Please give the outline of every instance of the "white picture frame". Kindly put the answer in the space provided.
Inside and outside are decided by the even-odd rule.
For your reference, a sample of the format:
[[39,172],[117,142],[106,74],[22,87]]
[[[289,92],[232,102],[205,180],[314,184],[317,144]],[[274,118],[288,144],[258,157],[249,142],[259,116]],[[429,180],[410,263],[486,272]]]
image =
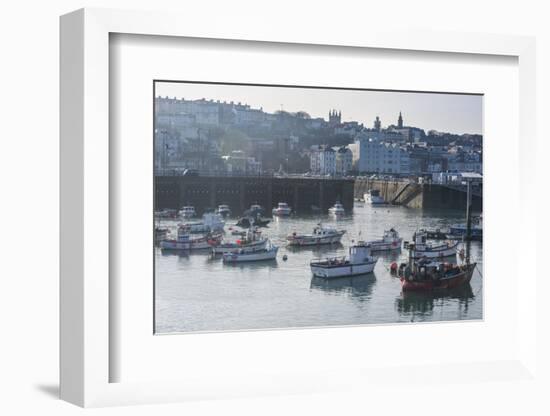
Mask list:
[[[61,17],[61,278],[61,325],[60,352],[61,398],[81,406],[98,406],[187,400],[196,398],[249,396],[257,394],[318,392],[342,389],[342,379],[347,377],[365,385],[388,382],[392,378],[413,374],[426,380],[446,368],[466,380],[468,371],[483,371],[509,379],[525,380],[536,376],[536,286],[537,272],[526,242],[536,241],[536,219],[528,207],[533,204],[534,184],[528,180],[529,169],[535,164],[535,43],[533,38],[501,35],[388,31],[362,30],[359,34],[352,29],[329,34],[321,27],[312,26],[306,31],[289,28],[283,32],[274,25],[267,24],[259,28],[240,25],[238,33],[230,22],[206,29],[200,20],[174,14],[94,9],[83,9]],[[110,364],[118,359],[110,348],[110,290],[109,274],[113,266],[109,254],[110,200],[109,115],[109,36],[114,33],[270,42],[345,47],[511,56],[519,60],[519,138],[533,146],[522,145],[519,149],[520,178],[519,183],[520,207],[518,260],[523,264],[522,285],[518,293],[519,343],[516,356],[504,361],[461,364],[442,362],[439,367],[419,365],[413,369],[369,369],[367,373],[343,368],[321,381],[312,374],[283,374],[233,383],[234,374],[221,374],[214,380],[197,372],[180,381],[111,382]]]

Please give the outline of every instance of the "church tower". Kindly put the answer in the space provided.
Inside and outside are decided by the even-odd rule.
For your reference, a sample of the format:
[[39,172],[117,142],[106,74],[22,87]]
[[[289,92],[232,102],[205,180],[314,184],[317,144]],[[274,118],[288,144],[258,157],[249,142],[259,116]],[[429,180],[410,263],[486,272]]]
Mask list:
[[401,112],[399,114],[397,127],[399,128],[397,129],[402,129],[403,127],[403,120]]
[[379,117],[380,116],[376,116],[376,118],[374,122],[374,130],[380,132],[381,128],[381,121]]
[[329,125],[337,125],[341,124],[341,112],[342,111],[338,112],[334,109],[334,110],[329,111]]

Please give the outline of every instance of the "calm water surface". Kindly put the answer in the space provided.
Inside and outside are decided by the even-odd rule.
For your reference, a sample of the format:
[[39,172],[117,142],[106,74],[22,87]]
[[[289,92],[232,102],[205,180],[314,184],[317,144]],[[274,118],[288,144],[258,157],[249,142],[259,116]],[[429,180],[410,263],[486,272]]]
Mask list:
[[[409,240],[418,228],[443,228],[447,225],[464,221],[464,212],[417,210],[400,207],[375,207],[356,203],[353,213],[337,220],[327,216],[276,218],[262,232],[280,247],[276,261],[236,265],[224,265],[219,257],[213,259],[208,251],[185,253],[162,253],[160,249],[155,249],[155,320],[157,333],[234,330],[298,327],[482,319],[482,273],[483,263],[481,243],[472,242],[472,260],[478,263],[470,284],[458,290],[436,294],[402,294],[399,279],[390,275],[389,267],[392,262],[407,261],[407,250],[380,255],[373,274],[328,280],[311,277],[309,261],[318,257],[346,255],[352,240],[381,238],[384,230],[394,226],[405,240]],[[319,221],[347,230],[340,246],[294,249],[285,247],[285,237],[292,232],[310,233]],[[163,221],[162,226],[176,226],[177,222]],[[226,223],[226,229],[237,221],[230,217]],[[237,239],[228,232],[226,239]],[[286,253],[288,261],[281,260]]]

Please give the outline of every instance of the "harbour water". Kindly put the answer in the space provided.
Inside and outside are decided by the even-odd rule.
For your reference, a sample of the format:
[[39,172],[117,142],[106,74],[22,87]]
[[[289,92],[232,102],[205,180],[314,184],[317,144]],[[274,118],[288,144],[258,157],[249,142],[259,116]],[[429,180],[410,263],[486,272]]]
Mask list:
[[[310,260],[328,256],[345,256],[352,241],[382,238],[384,230],[394,227],[406,241],[410,241],[414,232],[421,228],[442,228],[455,223],[464,222],[464,211],[443,210],[439,211],[418,210],[395,206],[376,207],[356,202],[353,212],[339,219],[326,215],[274,218],[267,228],[261,228],[263,234],[280,247],[276,261],[231,265],[223,264],[220,257],[212,258],[209,251],[167,253],[155,248],[155,332],[160,333],[288,328],[417,322],[469,320],[482,318],[483,270],[482,246],[480,242],[471,242],[471,258],[478,263],[470,284],[460,288],[439,293],[402,293],[399,279],[391,275],[389,269],[391,263],[406,261],[408,252],[404,249],[393,253],[376,254],[379,258],[373,274],[329,280],[312,277],[309,266]],[[347,230],[341,245],[304,248],[286,248],[286,236],[294,231],[309,234],[319,222]],[[176,227],[177,221],[163,220],[162,225]],[[227,218],[226,230],[236,222],[236,218]],[[227,232],[226,239],[237,239]]]

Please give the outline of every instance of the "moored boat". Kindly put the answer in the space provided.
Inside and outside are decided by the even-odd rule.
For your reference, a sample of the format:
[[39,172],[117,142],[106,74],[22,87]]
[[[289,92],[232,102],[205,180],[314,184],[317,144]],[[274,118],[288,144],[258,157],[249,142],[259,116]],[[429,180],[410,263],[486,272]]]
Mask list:
[[[482,216],[478,216],[475,223],[471,225],[470,234],[470,239],[473,241],[482,241],[483,235],[483,231]],[[465,239],[466,235],[467,228],[467,224],[452,224],[449,229],[448,238],[455,239]]]
[[272,209],[272,214],[278,216],[287,216],[291,214],[292,210],[289,205],[285,202],[279,202],[277,207]]
[[195,208],[192,206],[184,206],[178,211],[178,215],[183,218],[191,218],[195,216],[196,214]]
[[403,263],[399,266],[398,275],[400,279],[403,291],[429,291],[451,289],[469,284],[477,263],[470,263],[471,220],[470,213],[471,196],[469,190],[470,183],[468,183],[467,196],[466,229],[465,239],[466,249],[465,254],[461,252],[460,258],[464,260],[463,264],[456,264],[433,260],[425,256],[420,260],[415,260],[415,254],[417,250],[417,241],[422,245],[425,241],[425,232],[416,237],[414,244],[409,245],[409,259],[408,263]]
[[311,261],[310,266],[313,275],[317,277],[327,278],[327,279],[371,273],[373,271],[378,259],[371,256],[370,246],[363,242],[357,243],[359,244],[349,247],[349,257],[329,258],[322,260],[317,260]]
[[221,215],[214,213],[205,213],[202,218],[202,221],[189,223],[180,224],[180,226],[185,232],[192,233],[201,233],[216,232],[223,231],[225,224]]
[[382,196],[380,196],[380,191],[375,189],[371,189],[373,190],[369,190],[365,193],[363,197],[364,201],[366,204],[377,205],[385,204],[386,202]]
[[425,258],[429,259],[456,256],[458,245],[458,241],[445,241],[441,242],[429,241],[427,237],[427,233],[424,231],[419,231],[414,234],[414,243],[406,244],[405,248],[409,249],[410,255],[414,259],[420,259]]
[[243,214],[244,217],[252,217],[256,218],[256,217],[264,215],[265,211],[263,207],[261,205],[257,204],[252,204],[249,209],[245,210]]
[[221,204],[223,205],[219,205],[216,211],[216,213],[222,216],[222,217],[226,217],[231,215],[231,210],[229,206],[225,204]]
[[382,239],[369,241],[366,243],[370,245],[372,251],[384,251],[397,250],[401,249],[402,239],[397,231],[393,227],[389,230],[385,230]]
[[337,201],[328,211],[330,215],[337,216],[341,216],[345,214],[345,210],[342,204],[338,201]]
[[251,251],[265,248],[267,244],[268,240],[267,238],[262,238],[260,233],[254,228],[249,228],[246,232],[243,238],[232,242],[228,242],[219,244],[212,248],[212,254],[218,254],[235,253],[243,250],[245,251]]
[[340,243],[342,237],[346,231],[344,230],[337,230],[331,227],[323,226],[322,224],[318,224],[313,230],[312,234],[298,234],[295,232],[288,236],[287,235],[288,246],[308,246]]
[[264,218],[260,216],[252,217],[253,216],[249,217],[243,217],[238,220],[236,224],[238,226],[244,228],[248,228],[252,226],[261,227],[267,227],[268,223],[272,220]]
[[176,239],[167,239],[160,242],[161,249],[166,250],[186,250],[209,249],[219,244],[222,238],[221,234],[215,234],[209,233],[203,236],[193,238],[189,233],[179,227],[178,230]]
[[398,272],[403,291],[426,291],[442,289],[450,289],[455,288],[470,282],[476,263],[471,263],[460,265],[436,261],[431,261],[426,259],[414,262],[410,265],[402,263]]
[[241,249],[236,252],[223,253],[223,262],[226,263],[251,262],[271,260],[275,260],[278,250],[278,246],[270,244],[262,248],[260,248],[249,250]]

